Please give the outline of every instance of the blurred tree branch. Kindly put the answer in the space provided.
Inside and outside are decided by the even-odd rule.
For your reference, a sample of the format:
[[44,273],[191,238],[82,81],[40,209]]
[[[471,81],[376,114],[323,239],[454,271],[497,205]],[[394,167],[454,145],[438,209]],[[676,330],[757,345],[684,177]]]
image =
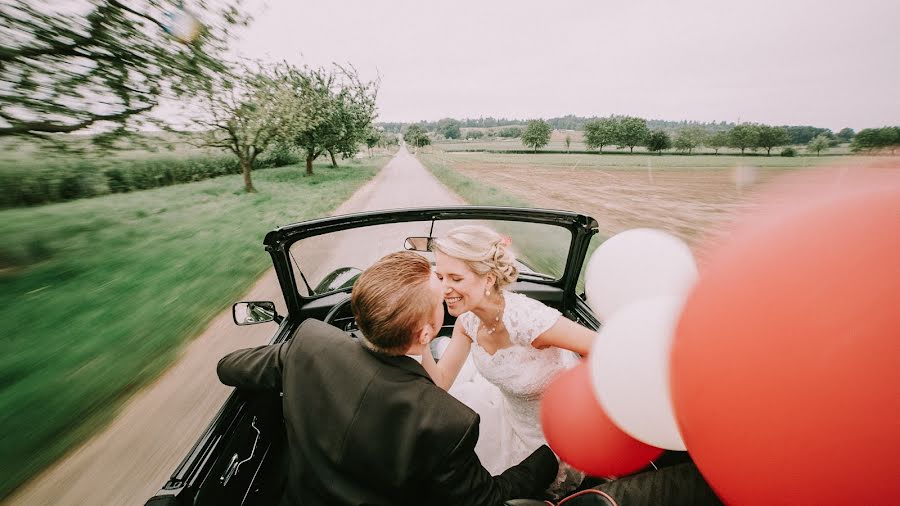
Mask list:
[[[146,114],[157,106],[161,98],[196,95],[209,87],[212,81],[228,69],[221,59],[233,27],[247,25],[250,18],[240,13],[240,0],[198,0],[190,4],[191,12],[177,0],[83,0],[79,2],[46,5],[39,1],[14,0],[0,5],[0,137],[16,136],[54,141],[55,134],[89,131],[96,133],[95,142],[109,144],[149,121]],[[175,22],[179,16],[192,22],[186,31]]]

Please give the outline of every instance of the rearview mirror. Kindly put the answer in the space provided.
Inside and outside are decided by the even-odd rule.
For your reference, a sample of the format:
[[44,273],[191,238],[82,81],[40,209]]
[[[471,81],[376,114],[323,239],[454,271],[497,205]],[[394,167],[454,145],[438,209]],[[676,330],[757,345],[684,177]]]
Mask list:
[[433,238],[429,237],[409,237],[405,239],[404,248],[407,250],[421,252],[427,252],[432,251],[431,247]]
[[236,325],[250,325],[272,321],[281,322],[281,317],[277,314],[274,302],[264,301],[253,301],[249,302],[238,302],[233,305],[233,318]]

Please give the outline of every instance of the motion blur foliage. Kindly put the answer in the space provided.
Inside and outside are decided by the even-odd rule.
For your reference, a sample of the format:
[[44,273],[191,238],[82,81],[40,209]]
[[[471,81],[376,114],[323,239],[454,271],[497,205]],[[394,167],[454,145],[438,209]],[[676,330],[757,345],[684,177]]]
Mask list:
[[[95,145],[112,149],[115,140],[133,132],[142,124],[153,121],[164,128],[164,122],[149,119],[147,114],[158,105],[161,98],[190,96],[226,69],[221,62],[232,27],[247,25],[249,18],[239,11],[237,0],[196,0],[185,4],[180,0],[150,0],[124,3],[118,0],[101,0],[65,2],[47,2],[13,0],[0,4],[0,85],[0,137],[18,136],[52,142],[59,138],[54,135],[76,132],[90,128],[102,134],[91,137]],[[173,16],[192,20],[190,33],[169,33]],[[67,144],[53,143],[62,150]]]
[[[198,155],[177,157],[173,155],[134,160],[61,160],[42,163],[30,163],[20,162],[0,167],[0,208],[26,207],[98,196],[111,193],[123,193],[198,181],[221,176],[241,173],[241,166],[236,158],[225,155],[220,156]],[[257,163],[257,168],[276,167],[298,163],[300,158],[294,153],[274,150],[264,154]]]

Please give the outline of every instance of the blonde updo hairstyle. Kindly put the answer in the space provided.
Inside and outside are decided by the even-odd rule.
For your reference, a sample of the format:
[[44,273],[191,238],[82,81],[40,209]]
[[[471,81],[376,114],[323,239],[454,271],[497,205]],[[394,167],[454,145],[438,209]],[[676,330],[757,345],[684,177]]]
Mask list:
[[475,273],[482,276],[492,273],[496,277],[495,289],[499,290],[516,281],[519,272],[515,264],[515,256],[508,248],[508,241],[502,236],[488,227],[477,225],[463,225],[450,230],[445,236],[433,239],[432,249],[461,260]]

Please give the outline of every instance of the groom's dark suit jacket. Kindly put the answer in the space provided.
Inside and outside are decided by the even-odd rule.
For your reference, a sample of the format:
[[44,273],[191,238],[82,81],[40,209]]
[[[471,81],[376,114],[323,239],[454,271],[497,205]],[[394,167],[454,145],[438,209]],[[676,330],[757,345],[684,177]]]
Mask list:
[[516,497],[534,497],[547,487],[557,473],[557,460],[545,445],[520,464],[493,478],[483,467],[474,452],[479,430],[479,415],[435,385],[420,364],[410,357],[382,355],[350,339],[344,332],[316,320],[306,320],[291,339],[281,344],[236,351],[223,358],[218,365],[219,378],[227,385],[253,389],[282,389],[289,458],[285,502],[306,505],[362,504],[373,505],[495,505]]

